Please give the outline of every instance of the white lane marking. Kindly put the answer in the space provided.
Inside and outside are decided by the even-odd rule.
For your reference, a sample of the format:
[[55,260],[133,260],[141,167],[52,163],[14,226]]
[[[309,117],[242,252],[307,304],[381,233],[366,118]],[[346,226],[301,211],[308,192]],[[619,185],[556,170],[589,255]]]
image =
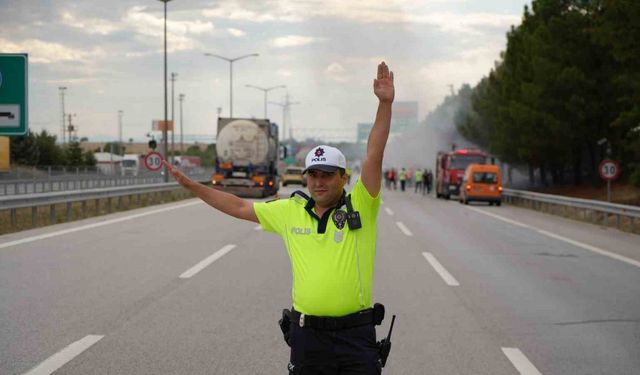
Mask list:
[[447,285],[452,286],[459,286],[460,284],[439,262],[431,253],[427,252],[422,253],[425,258],[431,265],[441,277]]
[[491,213],[485,211],[477,208],[465,206],[469,209],[485,215],[490,216],[499,220],[524,228],[530,228],[530,226],[501,216]]
[[181,278],[185,279],[190,278],[199,272],[203,269],[223,256],[237,246],[233,244],[229,244],[203,260],[179,276]]
[[261,225],[257,225],[259,226],[254,227],[254,230],[258,231],[262,229]]
[[502,350],[503,352],[511,362],[521,375],[542,375],[537,369],[518,348],[507,348],[503,347]]
[[393,216],[394,214],[394,213],[390,208],[386,207],[385,208],[386,213],[390,216]]
[[573,245],[595,253],[615,259],[640,268],[640,261],[635,260],[609,251],[593,246],[568,238],[554,233],[531,226],[526,225],[497,215],[488,213],[476,208],[466,207],[477,212],[482,213],[515,225],[532,229],[541,234]]
[[413,236],[412,232],[401,222],[397,221],[396,224],[405,235],[409,236]]
[[88,335],[82,339],[71,344],[49,358],[24,374],[25,375],[47,375],[51,374],[60,368],[103,338],[103,335]]
[[585,249],[632,265],[640,268],[640,262],[630,258],[617,254],[601,249],[597,247],[593,246],[565,237],[559,235],[554,233],[539,229],[536,229],[538,233],[554,238]]
[[118,218],[104,221],[54,232],[25,238],[18,240],[2,243],[0,243],[0,249],[40,240],[58,236],[94,228],[130,220],[158,213],[169,211],[203,203],[202,201],[198,201],[180,205],[168,207],[160,209]]

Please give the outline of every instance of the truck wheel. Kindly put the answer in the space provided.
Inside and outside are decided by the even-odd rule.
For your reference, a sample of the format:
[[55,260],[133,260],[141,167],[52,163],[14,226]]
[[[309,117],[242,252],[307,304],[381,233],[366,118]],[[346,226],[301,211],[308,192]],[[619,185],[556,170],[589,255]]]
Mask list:
[[501,206],[501,201],[498,201],[494,204],[496,204],[496,206]]
[[449,200],[450,199],[450,195],[448,193],[447,195],[443,195],[443,197],[445,200]]

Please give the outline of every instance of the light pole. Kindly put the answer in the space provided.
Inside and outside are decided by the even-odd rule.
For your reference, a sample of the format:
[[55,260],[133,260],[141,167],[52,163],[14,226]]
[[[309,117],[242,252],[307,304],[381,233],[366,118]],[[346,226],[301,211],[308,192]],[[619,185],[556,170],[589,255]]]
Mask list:
[[171,162],[173,166],[175,149],[174,142],[175,127],[174,114],[174,105],[175,101],[174,92],[174,85],[176,78],[178,74],[172,71],[171,76],[171,119],[172,123],[171,136],[172,134],[171,143]]
[[183,142],[183,103],[185,95],[181,93],[180,95],[179,93],[180,111],[180,149],[181,155],[184,155]]
[[258,86],[247,84],[246,87],[253,88],[260,90],[264,92],[264,118],[266,119],[268,118],[267,113],[267,95],[269,91],[279,88],[285,88],[288,86],[284,85],[280,85],[267,88],[263,88]]
[[[168,148],[167,125],[168,120],[167,111],[168,104],[167,101],[167,3],[172,0],[157,0],[164,3],[164,72],[163,76],[164,82],[164,126],[162,130],[163,136],[163,156],[166,160]],[[166,166],[163,168],[164,174],[164,182],[168,182],[168,170]]]
[[120,154],[122,154],[122,123],[123,111],[119,109],[118,114],[119,123],[118,132],[118,145],[119,143],[118,152]]
[[205,56],[215,57],[229,62],[230,70],[230,117],[233,117],[233,62],[249,57],[255,56],[256,57],[260,55],[258,53],[254,53],[233,58],[229,58],[222,56],[210,53],[204,53]]
[[64,147],[65,142],[66,128],[65,119],[66,121],[65,110],[65,102],[64,100],[65,92],[67,89],[67,87],[58,87],[60,94],[61,98],[62,112],[62,142]]

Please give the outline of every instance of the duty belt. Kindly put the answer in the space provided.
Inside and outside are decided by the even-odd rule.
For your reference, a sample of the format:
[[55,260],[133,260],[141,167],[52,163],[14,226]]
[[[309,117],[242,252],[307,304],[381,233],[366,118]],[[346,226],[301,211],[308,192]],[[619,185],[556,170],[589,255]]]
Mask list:
[[298,322],[300,327],[308,327],[323,330],[338,330],[356,327],[370,324],[375,325],[379,325],[384,317],[384,309],[383,305],[375,304],[380,306],[383,311],[379,311],[379,307],[371,308],[352,314],[341,317],[326,317],[307,315],[292,309],[291,313],[293,322]]

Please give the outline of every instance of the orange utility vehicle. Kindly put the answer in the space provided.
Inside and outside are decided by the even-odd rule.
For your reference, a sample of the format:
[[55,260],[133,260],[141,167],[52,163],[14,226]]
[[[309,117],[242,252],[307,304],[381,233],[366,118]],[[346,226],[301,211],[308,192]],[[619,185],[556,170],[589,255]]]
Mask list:
[[495,165],[485,164],[470,164],[466,169],[462,181],[461,192],[459,202],[467,204],[471,201],[478,201],[487,202],[491,205],[495,204],[500,207],[502,198],[502,181],[499,167]]

